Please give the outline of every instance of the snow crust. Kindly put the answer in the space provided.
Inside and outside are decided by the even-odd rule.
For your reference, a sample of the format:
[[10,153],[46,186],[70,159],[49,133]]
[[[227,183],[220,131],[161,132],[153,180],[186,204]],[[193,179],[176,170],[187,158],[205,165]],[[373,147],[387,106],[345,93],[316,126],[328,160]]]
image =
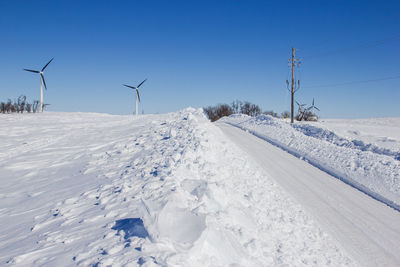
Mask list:
[[[323,231],[310,215],[237,147],[225,138],[221,130],[207,120],[201,109],[190,108],[174,113],[134,117],[84,113],[52,113],[0,116],[0,125],[3,130],[0,134],[0,265],[91,266],[125,265],[136,266],[348,266],[357,265],[333,238]],[[281,124],[268,119],[273,124]]]
[[319,122],[296,123],[292,124],[268,115],[262,115],[254,118],[244,115],[235,114],[218,120],[244,129],[282,148],[321,169],[394,208],[400,211],[400,118],[363,119],[359,120],[326,120]]

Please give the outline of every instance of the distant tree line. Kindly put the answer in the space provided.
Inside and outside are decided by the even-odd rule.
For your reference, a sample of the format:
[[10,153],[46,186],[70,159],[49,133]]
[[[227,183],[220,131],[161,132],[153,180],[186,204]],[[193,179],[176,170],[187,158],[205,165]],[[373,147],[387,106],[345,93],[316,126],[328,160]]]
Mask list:
[[[261,108],[257,105],[247,101],[241,102],[243,101],[236,100],[230,104],[219,104],[212,106],[204,107],[203,109],[205,113],[212,122],[217,120],[225,116],[228,116],[234,114],[244,114],[250,116],[257,116],[263,114],[270,115],[274,117],[278,117],[278,114],[271,110],[266,111],[262,112]],[[282,116],[287,113],[282,113]]]
[[26,112],[31,113],[31,112],[35,113],[39,111],[40,111],[40,102],[36,100],[31,104],[32,103],[27,102],[26,97],[27,96],[22,95],[16,100],[14,100],[14,102],[10,99],[9,98],[7,102],[1,102],[0,105],[0,112],[4,114],[15,113],[22,113]]

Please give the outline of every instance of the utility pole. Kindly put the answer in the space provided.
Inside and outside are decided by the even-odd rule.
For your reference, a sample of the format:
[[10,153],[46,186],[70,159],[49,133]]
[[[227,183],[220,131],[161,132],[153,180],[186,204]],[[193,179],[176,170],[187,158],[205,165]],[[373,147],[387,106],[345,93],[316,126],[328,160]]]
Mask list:
[[[300,62],[298,58],[297,60],[295,57],[295,52],[296,50],[293,46],[292,48],[292,56],[290,60],[289,58],[289,63],[291,63],[291,72],[292,76],[291,83],[291,87],[290,91],[288,87],[288,89],[291,93],[291,123],[295,122],[294,121],[294,93],[299,89],[300,85],[300,81],[295,79],[295,70],[296,62],[297,62],[299,66]],[[287,85],[289,88],[289,83],[287,79]]]
[[292,47],[292,74],[291,91],[291,123],[295,122],[294,121],[294,89],[295,79],[294,75],[295,71],[295,49],[296,48]]

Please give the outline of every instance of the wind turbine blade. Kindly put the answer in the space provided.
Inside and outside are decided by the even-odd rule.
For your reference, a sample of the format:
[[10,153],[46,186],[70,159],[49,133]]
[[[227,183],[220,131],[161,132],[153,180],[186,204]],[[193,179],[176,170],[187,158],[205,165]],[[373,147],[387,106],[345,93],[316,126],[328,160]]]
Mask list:
[[123,84],[125,86],[132,89],[136,89],[136,87],[131,86]]
[[148,79],[146,78],[145,80],[140,83],[137,87],[138,88]]
[[25,69],[23,70],[36,73],[40,73],[40,72],[36,70]]
[[139,102],[140,102],[140,98],[139,91],[140,90],[136,89],[137,94]]
[[298,106],[302,106],[296,101],[295,101]]
[[315,107],[313,108],[318,109],[316,110],[320,111],[319,108]]
[[47,90],[47,87],[45,82],[44,75],[41,73],[40,72],[41,78],[42,80],[46,90]]
[[43,72],[45,69],[51,62],[54,58],[52,58],[42,69],[41,71]]

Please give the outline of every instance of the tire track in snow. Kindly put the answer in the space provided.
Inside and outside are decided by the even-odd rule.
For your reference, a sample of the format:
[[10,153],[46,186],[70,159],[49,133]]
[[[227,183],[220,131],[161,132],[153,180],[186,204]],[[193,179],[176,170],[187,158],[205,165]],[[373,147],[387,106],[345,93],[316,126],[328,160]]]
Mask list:
[[351,254],[364,266],[396,266],[400,264],[400,213],[371,198],[355,189],[304,162],[261,139],[236,127],[225,124],[217,124],[224,132],[230,138],[262,166],[266,173],[270,174],[276,181],[314,215],[325,229],[333,235],[347,251]]

